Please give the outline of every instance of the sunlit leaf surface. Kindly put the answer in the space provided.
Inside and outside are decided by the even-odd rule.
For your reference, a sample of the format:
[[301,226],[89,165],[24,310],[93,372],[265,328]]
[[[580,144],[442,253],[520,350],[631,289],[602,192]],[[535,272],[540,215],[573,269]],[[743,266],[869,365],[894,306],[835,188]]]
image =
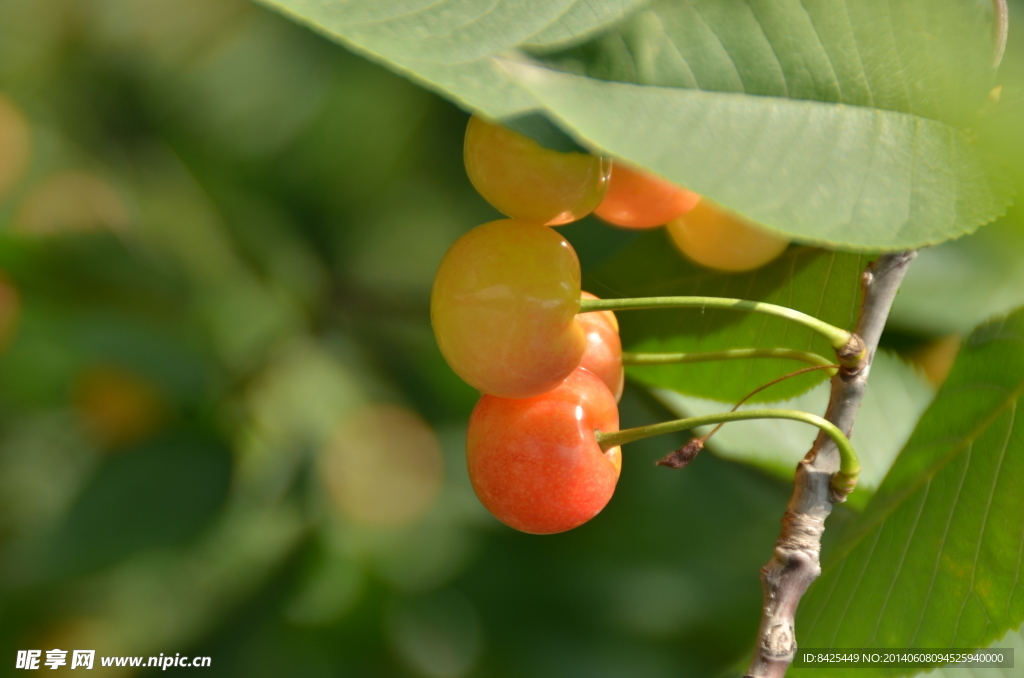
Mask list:
[[1010,193],[966,131],[992,86],[990,30],[982,5],[964,0],[936,5],[926,0],[832,0],[772,2],[703,0],[641,4],[627,0],[548,0],[532,4],[528,13],[511,0],[389,0],[370,4],[341,1],[264,0],[268,4],[467,107],[495,118],[509,118],[540,108],[584,146],[642,165],[798,240],[859,250],[919,247],[964,235],[1004,212]]

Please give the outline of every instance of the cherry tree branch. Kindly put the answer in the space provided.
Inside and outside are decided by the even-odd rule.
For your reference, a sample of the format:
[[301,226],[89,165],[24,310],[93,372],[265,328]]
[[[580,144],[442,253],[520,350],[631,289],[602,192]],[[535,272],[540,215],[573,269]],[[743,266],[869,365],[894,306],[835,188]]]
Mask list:
[[[832,477],[840,468],[840,454],[831,438],[820,433],[811,449],[797,467],[793,493],[782,521],[782,529],[771,560],[761,569],[764,602],[757,646],[745,678],[782,678],[793,659],[797,648],[795,637],[794,618],[799,601],[810,585],[820,574],[820,546],[825,521],[835,502],[845,500],[845,496],[836,496],[831,483]],[[891,307],[908,266],[915,257],[915,251],[880,256],[864,273],[862,282],[864,291],[857,332],[868,352],[861,365],[843,369],[832,379],[831,398],[824,418],[849,436],[862,400],[875,351]]]

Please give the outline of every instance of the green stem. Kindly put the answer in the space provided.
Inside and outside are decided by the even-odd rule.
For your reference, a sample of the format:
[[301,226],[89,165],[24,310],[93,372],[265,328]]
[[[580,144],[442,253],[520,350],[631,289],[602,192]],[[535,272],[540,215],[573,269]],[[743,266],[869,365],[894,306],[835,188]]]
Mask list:
[[616,311],[635,309],[676,308],[722,309],[757,312],[790,320],[815,331],[824,336],[837,351],[846,347],[852,337],[850,332],[836,327],[807,314],[785,307],[758,301],[713,297],[647,297],[641,298],[581,300],[580,313],[609,310]]
[[855,483],[860,471],[860,464],[856,453],[849,440],[837,426],[817,415],[795,410],[763,409],[729,412],[681,419],[640,427],[611,432],[596,431],[597,441],[603,450],[654,436],[686,430],[706,425],[754,419],[787,419],[803,422],[816,426],[825,433],[835,442],[840,454],[840,472],[833,482],[833,487],[842,488],[847,494]]
[[789,359],[823,367],[834,365],[831,361],[815,353],[785,348],[766,348],[762,349],[744,348],[710,352],[686,353],[641,353],[623,352],[622,357],[622,365],[656,365],[690,363],[725,360],[767,358]]

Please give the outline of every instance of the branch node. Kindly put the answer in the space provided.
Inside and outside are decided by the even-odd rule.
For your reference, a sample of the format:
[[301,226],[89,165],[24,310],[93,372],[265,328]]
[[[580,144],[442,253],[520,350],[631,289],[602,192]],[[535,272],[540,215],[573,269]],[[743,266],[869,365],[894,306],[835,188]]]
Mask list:
[[868,361],[868,351],[865,343],[858,334],[853,333],[848,342],[842,348],[837,350],[837,357],[840,364],[843,368],[842,373],[848,379],[857,375],[866,365]]
[[820,551],[820,540],[825,528],[825,523],[824,519],[802,512],[795,512],[790,510],[783,516],[781,533],[776,546],[777,553],[781,550],[786,553],[787,558],[792,558],[795,553],[808,554],[815,558]]
[[834,503],[843,503],[856,487],[859,479],[859,473],[847,474],[840,471],[833,476],[831,483],[831,498]]

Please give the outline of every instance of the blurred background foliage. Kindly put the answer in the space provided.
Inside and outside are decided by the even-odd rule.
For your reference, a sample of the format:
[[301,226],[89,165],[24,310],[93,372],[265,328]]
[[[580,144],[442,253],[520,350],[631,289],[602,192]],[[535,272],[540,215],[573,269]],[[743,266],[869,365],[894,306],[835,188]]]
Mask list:
[[[0,643],[5,663],[20,649],[95,649],[98,655],[207,654],[217,676],[551,676],[672,676],[721,674],[746,657],[757,623],[761,595],[756,571],[768,557],[789,492],[787,485],[748,467],[706,455],[684,473],[652,468],[652,462],[682,439],[635,443],[614,500],[598,518],[571,533],[541,539],[499,525],[476,503],[463,467],[463,430],[477,394],[448,371],[434,344],[427,311],[431,279],[443,253],[458,235],[496,214],[472,190],[460,164],[464,113],[426,91],[245,0],[0,0],[0,470]],[[975,236],[925,253],[884,341],[941,376],[969,323],[955,305],[986,314],[1024,302],[1024,233],[1013,216]],[[562,229],[589,271],[630,242],[633,236],[589,220]],[[669,417],[646,391],[630,386],[620,408],[624,427]],[[1012,42],[1005,71],[1021,83],[1021,40]],[[964,302],[972,286],[985,285],[985,305]],[[828,534],[837,534],[848,514],[839,511]],[[961,286],[937,304],[933,291]],[[1006,86],[1019,105],[1024,89]]]

